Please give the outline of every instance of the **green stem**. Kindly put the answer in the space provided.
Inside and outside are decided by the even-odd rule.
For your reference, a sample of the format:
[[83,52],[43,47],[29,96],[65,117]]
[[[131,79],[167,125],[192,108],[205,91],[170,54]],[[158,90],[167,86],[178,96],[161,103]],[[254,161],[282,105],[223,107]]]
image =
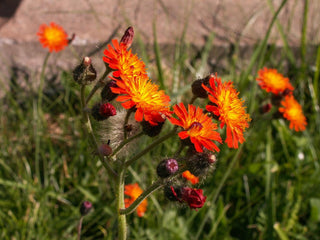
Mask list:
[[197,98],[197,96],[193,95],[193,97],[191,99],[189,104],[193,104],[194,102]]
[[163,179],[159,179],[155,182],[145,191],[127,208],[124,208],[120,209],[120,214],[123,215],[127,215],[131,213],[138,207],[140,203],[155,191],[164,186],[165,185],[165,181]]
[[[37,107],[36,110],[36,119],[35,140],[35,170],[39,183],[41,183],[40,164],[40,158],[41,138],[40,136],[42,128],[42,122],[41,124],[42,116],[42,105],[43,91],[45,79],[45,71],[50,54],[50,52],[48,52],[44,60],[42,67],[40,78]],[[44,165],[44,168],[47,166],[46,162],[44,162],[43,167]],[[45,176],[44,177],[44,181],[46,184],[46,181],[47,177]],[[44,175],[47,171],[44,169]]]
[[79,221],[77,232],[77,240],[80,240],[81,238],[81,233],[82,227],[83,217],[82,215]]
[[[94,134],[93,131],[91,123],[90,118],[87,111],[84,110],[85,104],[86,103],[85,96],[85,85],[82,85],[80,90],[81,94],[81,100],[82,112],[84,124],[89,135],[90,135],[95,146],[95,149],[98,149],[99,146]],[[99,157],[101,162],[106,169],[111,175],[112,177],[116,178],[117,176],[117,174],[110,165],[108,161],[105,157],[100,154],[98,154]]]
[[127,139],[126,139],[123,141],[122,142],[113,152],[110,157],[111,159],[111,157],[116,155],[122,148],[123,147],[130,142],[139,137],[143,135],[144,133],[145,132],[142,132],[138,133],[138,134],[131,137]]
[[39,92],[38,101],[38,108],[41,108],[43,95],[43,91],[45,78],[45,71],[50,54],[51,56],[50,52],[48,52],[44,60],[42,67],[40,78]]
[[167,134],[161,137],[156,140],[151,144],[148,146],[143,150],[133,157],[126,162],[125,161],[125,166],[127,167],[129,166],[138,159],[147,153],[156,146],[172,136],[176,134],[177,127],[174,128],[174,129]]
[[126,167],[122,167],[124,166],[122,164],[119,170],[119,176],[117,184],[117,199],[118,219],[118,239],[121,240],[126,240],[127,231],[126,226],[126,215],[121,214],[121,209],[125,208],[124,197],[124,178]]

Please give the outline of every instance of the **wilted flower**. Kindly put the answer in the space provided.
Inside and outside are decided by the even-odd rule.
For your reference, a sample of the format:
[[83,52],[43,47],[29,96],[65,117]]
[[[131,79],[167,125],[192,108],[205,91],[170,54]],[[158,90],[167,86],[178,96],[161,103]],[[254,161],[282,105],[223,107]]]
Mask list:
[[207,197],[203,195],[203,190],[201,189],[195,189],[187,187],[182,187],[177,193],[173,187],[171,187],[171,190],[175,196],[178,200],[178,201],[187,203],[191,209],[195,209],[203,207]]

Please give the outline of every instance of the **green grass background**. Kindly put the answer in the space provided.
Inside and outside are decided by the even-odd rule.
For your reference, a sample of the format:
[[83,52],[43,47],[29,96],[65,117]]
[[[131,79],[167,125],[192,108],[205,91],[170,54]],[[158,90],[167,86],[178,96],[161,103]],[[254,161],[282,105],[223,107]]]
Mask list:
[[[303,240],[320,239],[320,170],[319,166],[320,140],[319,87],[320,47],[308,45],[306,37],[308,5],[305,5],[301,44],[297,52],[292,50],[277,17],[286,1],[277,9],[272,9],[274,17],[264,38],[254,48],[250,59],[241,60],[240,48],[236,43],[225,68],[217,69],[208,62],[210,53],[214,51],[214,34],[208,36],[206,45],[195,52],[191,45],[184,41],[184,33],[177,41],[171,56],[166,56],[166,65],[162,57],[161,48],[155,39],[152,55],[147,49],[140,37],[136,36],[133,51],[138,53],[148,65],[151,75],[171,97],[173,103],[189,100],[191,82],[198,78],[199,73],[204,74],[217,71],[223,80],[232,80],[246,104],[253,121],[245,136],[247,141],[235,150],[222,146],[215,170],[199,185],[207,196],[207,201],[202,209],[195,211],[167,201],[160,190],[150,198],[146,215],[139,219],[135,213],[128,216],[129,239],[299,239]],[[38,92],[27,92],[15,82],[15,75],[12,76],[10,89],[1,101],[0,110],[1,137],[0,146],[0,239],[76,239],[78,222],[80,217],[79,208],[81,202],[87,200],[93,202],[94,210],[83,220],[82,239],[115,239],[117,230],[117,220],[115,212],[115,194],[112,188],[112,181],[96,157],[81,124],[79,94],[79,87],[72,81],[71,70],[58,72],[59,87],[47,85]],[[289,129],[287,121],[272,118],[272,114],[259,115],[259,106],[270,96],[259,89],[255,80],[258,70],[264,66],[275,68],[289,78],[295,89],[294,94],[302,106],[308,122],[307,130],[298,133]],[[143,157],[128,170],[126,183],[138,182],[144,189],[156,179],[155,168],[162,157],[170,156],[178,145],[178,138],[173,138]],[[281,50],[267,43],[271,28],[276,28],[280,31],[284,46]],[[148,137],[141,142],[141,146],[145,146],[153,140]],[[170,129],[170,124],[166,123],[165,130]],[[197,99],[196,104],[205,104]],[[94,130],[99,131],[97,124]]]

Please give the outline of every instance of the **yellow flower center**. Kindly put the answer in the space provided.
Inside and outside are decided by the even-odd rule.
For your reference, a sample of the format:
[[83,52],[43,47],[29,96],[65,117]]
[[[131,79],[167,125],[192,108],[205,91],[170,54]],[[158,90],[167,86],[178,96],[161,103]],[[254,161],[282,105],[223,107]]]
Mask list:
[[274,88],[279,89],[284,89],[286,87],[286,83],[283,78],[283,76],[277,73],[273,72],[267,72],[266,74],[265,72],[266,83]]

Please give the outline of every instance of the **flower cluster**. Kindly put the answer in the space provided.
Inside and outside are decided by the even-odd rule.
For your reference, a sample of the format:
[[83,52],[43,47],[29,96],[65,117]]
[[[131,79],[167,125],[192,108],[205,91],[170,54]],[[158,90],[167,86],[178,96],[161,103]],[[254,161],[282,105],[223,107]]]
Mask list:
[[[301,131],[305,130],[307,123],[306,118],[303,113],[302,107],[296,100],[293,95],[294,88],[291,84],[288,78],[284,77],[282,74],[278,73],[276,69],[268,69],[266,67],[258,71],[258,76],[256,80],[261,88],[262,89],[273,94],[272,97],[272,101],[273,105],[277,107],[279,113],[286,119],[290,122],[289,127],[290,129],[294,129],[296,131]],[[262,107],[262,111],[266,112],[270,111],[272,106],[268,103]]]
[[[149,78],[145,63],[131,50],[134,34],[133,27],[128,27],[120,41],[114,38],[104,51],[103,60],[106,66],[106,71],[96,83],[89,95],[85,96],[85,87],[95,82],[97,77],[97,73],[89,57],[84,57],[81,62],[73,71],[73,78],[81,87],[81,100],[83,113],[87,126],[95,138],[90,125],[91,118],[103,123],[108,122],[118,126],[113,129],[119,129],[120,133],[109,133],[114,135],[107,139],[101,139],[101,145],[95,139],[97,155],[102,158],[103,165],[113,173],[112,165],[115,159],[123,159],[124,149],[129,149],[128,145],[133,145],[133,140],[143,135],[154,137],[161,133],[164,124],[168,121],[171,126],[171,132],[157,139],[156,143],[159,144],[170,137],[180,137],[180,147],[174,157],[165,157],[158,165],[156,171],[158,176],[165,185],[169,184],[168,199],[188,205],[192,209],[202,208],[206,200],[202,189],[194,189],[187,186],[191,184],[198,184],[214,165],[216,158],[213,154],[220,152],[220,145],[225,142],[229,148],[238,148],[245,140],[244,134],[249,125],[250,117],[238,92],[231,81],[224,82],[215,74],[211,74],[201,79],[194,81],[191,88],[193,97],[188,104],[180,102],[173,106],[170,105],[170,97],[155,83]],[[63,28],[52,22],[50,26],[42,25],[38,33],[39,39],[43,46],[51,52],[61,50],[70,43]],[[138,197],[144,192],[137,183],[124,185],[124,179],[121,179],[124,193],[128,198],[123,199],[126,209],[130,206],[137,207],[137,213],[141,218],[147,210],[147,200]],[[101,87],[100,100],[88,108],[89,102]],[[131,162],[136,161],[134,156],[132,160],[123,160],[122,165],[116,168],[125,171]],[[196,97],[205,101],[205,108],[194,105]],[[140,133],[133,132],[132,119],[141,131]],[[223,129],[226,125],[226,138],[220,135],[219,128]],[[113,101],[119,102],[118,106],[123,109],[117,109]],[[143,151],[135,156],[141,156],[148,151]],[[178,182],[180,187],[173,188]],[[114,177],[120,176],[116,172]],[[186,147],[188,151],[183,151]]]

